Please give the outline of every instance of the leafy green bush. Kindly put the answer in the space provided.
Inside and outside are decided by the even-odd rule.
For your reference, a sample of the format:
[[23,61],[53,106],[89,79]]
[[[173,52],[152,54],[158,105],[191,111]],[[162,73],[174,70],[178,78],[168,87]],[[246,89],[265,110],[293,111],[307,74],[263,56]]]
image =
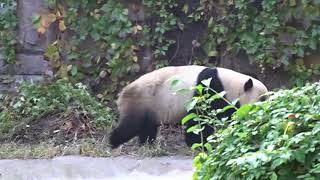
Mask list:
[[0,135],[1,137],[5,136],[16,126],[22,123],[26,125],[32,121],[40,118],[58,113],[62,113],[66,116],[75,112],[75,110],[79,111],[90,119],[90,124],[94,127],[102,129],[106,129],[115,118],[115,114],[111,110],[111,109],[96,101],[96,99],[89,94],[85,86],[80,83],[75,86],[71,85],[67,80],[61,79],[50,85],[32,85],[24,83],[19,87],[18,96],[11,97],[7,96],[2,96],[0,103]]
[[282,90],[272,93],[269,100],[251,105],[246,105],[237,110],[232,121],[226,129],[222,129],[215,134],[213,140],[217,142],[216,150],[208,154],[201,153],[195,158],[194,162],[196,169],[193,179],[273,179],[320,179],[320,82],[312,84],[307,84],[306,86],[289,90]]

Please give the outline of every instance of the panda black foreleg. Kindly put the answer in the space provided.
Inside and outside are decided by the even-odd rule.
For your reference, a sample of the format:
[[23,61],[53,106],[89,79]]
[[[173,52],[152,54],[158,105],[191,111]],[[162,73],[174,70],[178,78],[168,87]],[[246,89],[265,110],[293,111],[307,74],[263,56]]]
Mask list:
[[[185,140],[186,144],[190,147],[195,143],[201,143],[201,142],[205,143],[207,142],[207,138],[214,133],[214,128],[211,126],[207,124],[201,125],[205,128],[201,131],[202,135],[198,134],[194,134],[193,132],[187,133],[187,129],[198,124],[198,122],[193,120],[190,120],[186,125],[185,136]],[[212,109],[221,109],[229,105],[230,104],[221,99],[219,100],[213,101],[211,105]],[[232,115],[236,110],[235,108],[232,108],[222,113],[217,114],[216,118],[219,119],[226,118],[230,119]],[[239,102],[238,104],[237,102],[236,107],[239,108],[240,106]],[[190,112],[196,113],[195,109]]]
[[152,144],[156,139],[158,128],[159,126],[157,122],[155,113],[151,111],[147,111],[146,114],[142,128],[140,129],[139,136],[139,142],[141,145],[147,142],[147,140],[149,144]]
[[[207,125],[202,125],[204,126],[204,130],[200,133],[202,133],[202,135],[198,134],[194,134],[193,132],[188,133],[187,130],[189,128],[193,126],[198,124],[198,122],[191,120],[186,124],[185,136],[185,140],[186,144],[190,147],[195,143],[207,142],[207,137],[209,137],[214,131],[214,130],[211,126]],[[202,138],[204,139],[201,139]]]
[[139,143],[142,144],[146,143],[147,140],[149,144],[152,144],[156,139],[158,126],[152,126],[148,127],[146,126],[139,135]]
[[112,148],[116,148],[120,145],[128,141],[138,135],[139,135],[140,132],[144,122],[144,113],[140,113],[136,112],[137,113],[131,113],[122,118],[118,127],[113,130],[110,137],[110,143],[112,147]]

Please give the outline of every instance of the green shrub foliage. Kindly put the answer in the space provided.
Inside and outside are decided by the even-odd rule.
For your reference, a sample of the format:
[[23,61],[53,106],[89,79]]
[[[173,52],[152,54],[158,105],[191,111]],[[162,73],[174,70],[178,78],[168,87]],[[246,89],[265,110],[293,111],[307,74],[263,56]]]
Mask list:
[[77,112],[86,116],[90,121],[90,123],[94,128],[107,129],[115,118],[115,113],[113,113],[111,109],[100,103],[92,96],[88,92],[85,86],[80,83],[74,86],[66,80],[62,79],[50,85],[34,85],[23,83],[19,88],[17,96],[1,96],[0,107],[0,134],[1,138],[5,137],[15,126],[23,124],[27,125],[32,121],[40,119],[45,116],[61,113],[66,117],[70,114]]
[[197,167],[193,178],[205,180],[214,179],[270,179],[274,180],[279,179],[283,180],[294,179],[309,179],[311,180],[320,179],[320,82],[312,84],[307,84],[306,86],[289,90],[282,90],[272,93],[268,101],[243,106],[235,113],[233,120],[228,127],[219,131],[214,135],[214,139],[217,143],[216,149],[207,155],[201,152],[195,159],[193,164]]
[[15,49],[17,42],[16,37],[17,37],[16,33],[17,19],[15,12],[16,6],[16,1],[12,0],[0,0],[0,7],[1,5],[0,12],[0,54],[2,55],[5,62],[10,64],[15,63],[16,58]]

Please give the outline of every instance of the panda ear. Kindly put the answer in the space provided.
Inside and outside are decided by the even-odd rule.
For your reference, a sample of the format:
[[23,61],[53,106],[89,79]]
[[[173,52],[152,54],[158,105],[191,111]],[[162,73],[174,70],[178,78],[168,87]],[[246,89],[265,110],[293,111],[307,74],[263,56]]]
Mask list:
[[244,90],[245,92],[249,90],[253,87],[253,82],[251,78],[244,84]]

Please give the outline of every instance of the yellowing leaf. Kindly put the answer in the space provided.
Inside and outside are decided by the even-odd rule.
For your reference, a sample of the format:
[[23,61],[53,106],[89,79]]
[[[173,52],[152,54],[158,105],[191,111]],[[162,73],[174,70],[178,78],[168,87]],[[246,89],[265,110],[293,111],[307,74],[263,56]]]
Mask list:
[[142,26],[138,25],[136,25],[137,29],[137,30],[141,31],[142,30]]
[[133,56],[133,61],[136,62],[138,61],[138,57],[137,56]]
[[95,14],[94,17],[96,19],[100,19],[101,15],[99,14]]
[[133,29],[133,34],[136,34],[138,31],[136,26],[134,26]]
[[61,20],[59,23],[59,30],[62,32],[66,30],[66,26],[65,25],[64,20]]
[[72,67],[72,65],[68,65],[67,67],[67,71],[71,71]]
[[295,127],[295,123],[290,121],[290,122],[287,123],[286,126],[284,134],[291,135],[294,133]]
[[139,50],[139,47],[132,45],[131,48],[133,51],[138,50]]
[[50,25],[49,20],[48,22],[47,18],[43,18],[43,16],[40,21],[41,23],[41,27],[46,28],[48,28]]
[[73,128],[73,123],[71,121],[67,121],[67,123],[66,121],[62,127],[62,129],[67,130],[71,130],[69,129]]
[[57,11],[56,15],[57,17],[61,17],[62,13],[59,11]]
[[41,26],[46,27],[44,28],[48,28],[51,24],[52,23],[56,21],[56,15],[52,13],[49,14],[45,16],[41,16]]
[[216,57],[218,54],[218,52],[216,51],[210,51],[208,54],[209,57]]
[[37,30],[38,33],[43,34],[46,32],[46,28],[45,28],[42,26],[40,26]]
[[182,9],[185,14],[187,14],[189,10],[189,7],[187,3],[185,4],[184,5]]
[[51,13],[47,15],[47,21],[51,23],[55,22],[56,20],[56,15],[52,13]]
[[103,95],[101,94],[97,94],[97,98],[102,99],[103,97]]
[[96,9],[92,12],[97,13],[101,12],[100,11],[100,9]]
[[111,48],[113,49],[117,49],[117,45],[115,43],[111,43]]
[[59,3],[57,7],[57,9],[60,11],[57,11],[61,14],[64,14],[64,6],[63,5]]

